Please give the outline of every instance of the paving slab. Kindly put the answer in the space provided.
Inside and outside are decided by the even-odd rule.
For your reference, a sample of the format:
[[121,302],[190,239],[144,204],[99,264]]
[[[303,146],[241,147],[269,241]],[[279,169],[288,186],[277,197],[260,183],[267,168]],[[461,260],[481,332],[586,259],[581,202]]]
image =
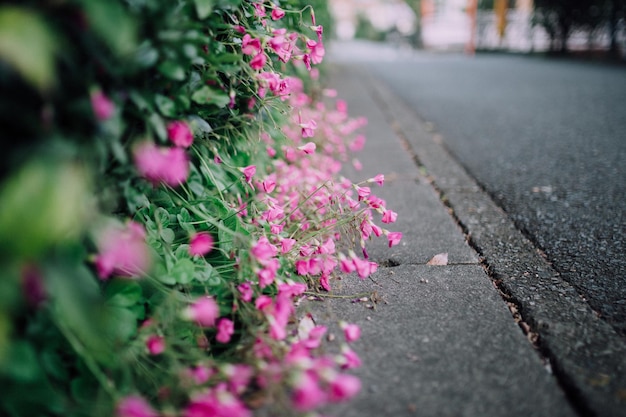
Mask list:
[[[333,323],[339,319],[360,324],[363,336],[352,345],[363,361],[363,367],[355,371],[362,381],[362,391],[353,402],[328,409],[328,414],[345,417],[402,416],[521,416],[575,416],[565,397],[539,356],[513,321],[509,312],[481,267],[477,265],[430,266],[420,265],[402,265],[392,268],[382,268],[372,276],[373,280],[361,280],[351,275],[335,284],[334,295],[348,295],[347,299],[326,299],[322,301],[308,301],[301,307],[302,311],[311,311],[315,322],[329,325],[339,341],[341,337]],[[375,290],[377,302],[352,302],[354,296]]]

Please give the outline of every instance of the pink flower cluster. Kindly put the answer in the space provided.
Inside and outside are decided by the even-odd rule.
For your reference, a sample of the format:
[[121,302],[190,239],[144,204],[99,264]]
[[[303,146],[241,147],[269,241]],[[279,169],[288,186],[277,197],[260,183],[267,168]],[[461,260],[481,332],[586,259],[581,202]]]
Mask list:
[[[348,153],[362,149],[365,138],[355,132],[367,122],[364,118],[352,119],[348,116],[346,103],[338,100],[333,108],[327,108],[322,102],[313,106],[311,99],[302,92],[301,85],[293,84],[288,103],[294,108],[292,123],[282,128],[291,145],[277,145],[269,135],[263,136],[269,156],[273,157],[273,165],[264,178],[257,178],[254,182],[259,197],[256,205],[257,213],[252,219],[253,224],[267,227],[271,234],[260,239],[253,248],[251,252],[258,265],[256,272],[259,286],[263,288],[274,283],[279,263],[275,257],[279,252],[293,260],[296,273],[306,278],[318,277],[321,288],[330,290],[330,280],[337,272],[348,273],[354,272],[363,279],[377,270],[377,265],[366,258],[365,242],[373,237],[385,236],[390,247],[398,244],[402,237],[402,233],[390,231],[374,222],[374,213],[378,213],[382,225],[393,224],[397,219],[397,213],[387,208],[385,201],[375,196],[366,184],[384,185],[384,175],[380,174],[357,186],[345,178],[335,180],[343,162],[348,161]],[[361,243],[364,259],[360,258],[350,247],[342,249],[341,234],[343,218],[358,218],[359,234],[356,240]],[[302,234],[313,235],[313,239],[302,240],[296,237]],[[316,130],[319,136],[312,141],[303,141],[316,135]]]
[[96,244],[98,248],[98,254],[95,260],[95,264],[98,274],[101,279],[105,279],[109,277],[113,274],[129,277],[136,277],[145,274],[149,269],[151,260],[149,250],[145,242],[146,232],[141,224],[131,221],[125,225],[111,224],[99,233]]
[[189,159],[186,153],[185,149],[190,147],[193,142],[193,134],[187,123],[183,121],[172,121],[167,126],[167,134],[174,147],[162,147],[150,142],[144,142],[139,144],[134,151],[134,159],[135,165],[140,175],[147,179],[155,185],[162,183],[174,187],[178,186],[186,181],[189,174]]
[[288,32],[285,28],[277,27],[277,23],[285,16],[285,11],[271,2],[268,6],[272,8],[270,18],[267,17],[265,1],[253,2],[255,14],[266,32],[260,37],[256,37],[248,32],[241,26],[234,27],[238,32],[243,34],[241,41],[241,49],[243,54],[251,57],[249,64],[253,70],[260,71],[266,66],[268,59],[266,50],[276,55],[280,61],[286,63],[294,59],[305,64],[308,70],[312,69],[311,64],[318,64],[322,62],[325,52],[322,38],[323,32],[322,26],[316,25],[314,16],[312,13],[312,25],[310,29],[315,32],[317,40],[313,40],[304,35],[294,32]]

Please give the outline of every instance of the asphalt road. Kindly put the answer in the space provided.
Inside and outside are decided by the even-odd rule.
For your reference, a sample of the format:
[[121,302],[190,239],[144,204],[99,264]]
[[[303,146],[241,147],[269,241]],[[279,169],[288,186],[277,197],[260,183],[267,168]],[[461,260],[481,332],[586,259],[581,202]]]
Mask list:
[[593,309],[622,335],[626,333],[626,67],[523,56],[495,55],[469,56],[445,54],[398,52],[388,48],[377,51],[368,47],[362,50],[344,49],[340,59],[357,60],[383,81],[440,134],[445,145],[451,153],[483,187],[545,255],[562,277],[575,287]]

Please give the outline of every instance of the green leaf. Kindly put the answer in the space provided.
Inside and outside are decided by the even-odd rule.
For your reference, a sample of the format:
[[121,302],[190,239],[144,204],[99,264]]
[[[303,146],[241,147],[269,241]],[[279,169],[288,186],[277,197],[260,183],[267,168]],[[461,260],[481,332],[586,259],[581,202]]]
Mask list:
[[141,286],[135,281],[124,279],[115,279],[108,282],[105,291],[105,298],[108,305],[113,306],[127,307],[139,303],[142,299],[143,295]]
[[148,120],[150,124],[153,128],[155,133],[160,140],[165,141],[167,138],[167,133],[165,124],[162,118],[157,113],[153,113]]
[[139,46],[135,54],[135,60],[138,65],[143,68],[147,68],[151,67],[155,65],[159,58],[159,54],[158,50],[151,45],[150,41],[146,40]]
[[165,61],[158,66],[158,70],[165,76],[171,79],[178,81],[183,81],[186,77],[185,70],[183,66],[173,61]]
[[0,59],[16,69],[26,81],[42,91],[49,90],[53,85],[56,79],[55,58],[59,49],[56,38],[56,33],[49,28],[43,18],[34,11],[15,7],[5,6],[0,9]]
[[162,228],[167,228],[170,224],[170,216],[169,212],[165,209],[161,207],[158,207],[155,212],[155,218]]
[[222,53],[220,54],[215,56],[211,61],[217,63],[223,64],[224,63],[228,63],[232,64],[241,61],[242,57],[242,55],[234,53]]
[[98,388],[97,384],[93,378],[82,376],[72,380],[70,384],[70,389],[72,396],[76,401],[78,403],[84,405],[93,406],[93,399],[97,397]]
[[134,336],[137,331],[137,317],[133,311],[127,308],[115,306],[107,306],[102,312],[105,319],[104,328],[107,334],[114,340],[125,342]]
[[194,0],[196,11],[198,18],[202,20],[209,16],[212,11],[213,7],[213,0]]
[[205,282],[212,278],[212,276],[217,275],[212,265],[208,263],[205,264],[196,274],[196,279],[201,282]]
[[189,259],[180,259],[174,266],[172,269],[171,274],[175,278],[178,283],[183,284],[189,284],[194,277],[195,271],[195,266],[193,262]]
[[175,234],[173,230],[169,228],[166,228],[162,230],[161,229],[160,236],[166,243],[171,243],[173,242],[175,238]]
[[177,109],[175,101],[163,95],[157,94],[155,97],[155,103],[160,112],[165,116],[173,118],[177,116]]
[[160,274],[162,275],[157,275],[157,279],[164,284],[169,285],[174,285],[178,282],[176,280],[173,276],[166,274]]
[[137,48],[137,33],[135,21],[126,11],[121,2],[113,1],[83,0],[79,0],[83,8],[89,23],[90,28],[107,44],[115,55],[122,56],[132,53]]
[[69,377],[69,374],[66,366],[63,362],[59,354],[55,350],[51,349],[47,349],[42,352],[40,356],[42,365],[46,372],[55,378],[60,381],[67,381]]
[[10,345],[9,357],[2,371],[2,373],[17,381],[23,382],[32,381],[38,378],[41,374],[41,368],[34,347],[29,343],[25,341],[15,341]]
[[211,104],[216,106],[220,108],[227,106],[230,102],[229,95],[219,90],[215,90],[205,85],[199,89],[194,92],[191,97],[193,101],[199,104]]

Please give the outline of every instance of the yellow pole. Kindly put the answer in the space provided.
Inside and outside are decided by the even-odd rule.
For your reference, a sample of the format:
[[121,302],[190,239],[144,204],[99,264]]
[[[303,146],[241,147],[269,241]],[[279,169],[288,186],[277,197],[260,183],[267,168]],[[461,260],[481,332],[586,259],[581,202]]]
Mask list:
[[505,33],[507,22],[508,0],[494,0],[494,10],[496,18],[496,22],[497,32],[501,40],[503,38]]
[[475,55],[476,44],[475,36],[476,38],[477,21],[477,16],[478,0],[468,0],[467,6],[466,10],[469,16],[471,24],[470,27],[470,35],[468,43],[466,46],[466,52],[470,55]]

